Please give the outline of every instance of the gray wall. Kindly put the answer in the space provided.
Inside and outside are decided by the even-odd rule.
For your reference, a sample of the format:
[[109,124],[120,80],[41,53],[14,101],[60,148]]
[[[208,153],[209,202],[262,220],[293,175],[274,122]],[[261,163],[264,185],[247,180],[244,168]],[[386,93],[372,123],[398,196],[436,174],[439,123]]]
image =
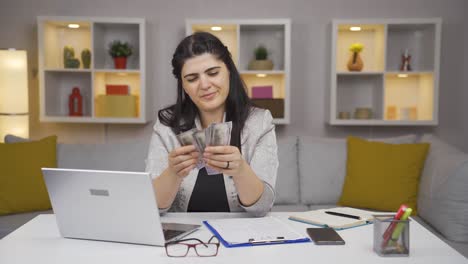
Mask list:
[[[292,18],[292,41],[291,88],[292,112],[291,124],[277,127],[278,135],[307,135],[341,137],[351,134],[363,136],[374,137],[412,133],[436,133],[446,140],[468,152],[468,140],[465,136],[468,129],[468,108],[464,102],[468,97],[468,55],[466,49],[468,45],[468,19],[464,17],[468,4],[463,0],[329,0],[325,1],[311,0],[270,1],[264,0],[198,0],[194,1],[136,0],[131,1],[113,0],[99,0],[61,1],[45,0],[27,1],[21,0],[11,1],[0,0],[0,47],[14,47],[28,50],[30,74],[30,89],[31,137],[38,138],[51,134],[57,134],[60,142],[109,142],[133,139],[134,137],[150,138],[152,123],[141,125],[66,124],[38,123],[37,37],[36,16],[92,16],[143,17],[147,19],[150,43],[149,48],[149,59],[152,63],[147,76],[152,80],[151,95],[155,111],[170,102],[175,101],[175,81],[171,73],[170,60],[175,47],[184,35],[186,18]],[[443,18],[440,84],[439,127],[332,127],[326,124],[327,117],[330,58],[330,22],[334,18],[423,18],[426,17],[439,17]]]

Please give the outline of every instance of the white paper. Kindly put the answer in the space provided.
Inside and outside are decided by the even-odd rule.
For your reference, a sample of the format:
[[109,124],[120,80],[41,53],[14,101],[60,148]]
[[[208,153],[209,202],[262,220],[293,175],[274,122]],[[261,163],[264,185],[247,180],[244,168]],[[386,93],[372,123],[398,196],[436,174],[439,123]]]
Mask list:
[[209,220],[208,222],[220,235],[224,240],[231,244],[247,243],[251,239],[258,241],[267,240],[269,241],[281,238],[285,240],[294,240],[307,238],[297,232],[285,223],[275,217],[269,216],[268,217],[258,218],[241,218],[229,219]]

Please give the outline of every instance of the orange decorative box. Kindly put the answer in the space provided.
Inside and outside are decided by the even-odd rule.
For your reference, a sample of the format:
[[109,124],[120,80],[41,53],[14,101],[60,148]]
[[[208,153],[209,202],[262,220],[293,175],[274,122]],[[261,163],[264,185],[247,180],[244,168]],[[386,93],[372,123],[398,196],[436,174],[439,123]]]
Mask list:
[[106,85],[106,94],[109,95],[129,95],[129,86],[127,85],[112,85],[108,84],[110,85]]

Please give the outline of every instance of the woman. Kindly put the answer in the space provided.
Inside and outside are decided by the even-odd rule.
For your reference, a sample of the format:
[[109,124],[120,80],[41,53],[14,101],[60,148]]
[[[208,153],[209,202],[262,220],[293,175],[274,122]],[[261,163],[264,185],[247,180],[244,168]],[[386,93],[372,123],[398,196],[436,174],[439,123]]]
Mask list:
[[[264,216],[273,206],[275,193],[274,189],[278,165],[276,139],[270,111],[253,107],[244,89],[244,85],[227,49],[217,37],[205,32],[200,32],[184,38],[176,49],[172,59],[173,73],[178,82],[177,103],[159,111],[150,145],[146,170],[151,173],[160,212],[172,211],[185,212],[223,212],[246,211],[255,216]],[[207,175],[205,168],[197,169],[196,164],[200,154],[193,145],[181,147],[176,137],[179,133],[195,128],[204,129],[212,123],[218,123],[232,121],[231,141],[229,146],[212,146],[205,149],[203,159],[208,166],[222,173],[217,175]]]

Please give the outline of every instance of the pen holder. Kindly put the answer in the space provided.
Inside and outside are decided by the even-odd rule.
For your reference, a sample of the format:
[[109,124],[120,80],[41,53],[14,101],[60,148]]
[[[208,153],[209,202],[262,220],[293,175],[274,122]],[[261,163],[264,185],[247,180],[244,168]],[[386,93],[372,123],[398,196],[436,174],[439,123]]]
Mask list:
[[379,215],[374,217],[374,250],[379,256],[386,257],[402,257],[409,256],[409,226],[410,220],[394,220],[394,215]]

